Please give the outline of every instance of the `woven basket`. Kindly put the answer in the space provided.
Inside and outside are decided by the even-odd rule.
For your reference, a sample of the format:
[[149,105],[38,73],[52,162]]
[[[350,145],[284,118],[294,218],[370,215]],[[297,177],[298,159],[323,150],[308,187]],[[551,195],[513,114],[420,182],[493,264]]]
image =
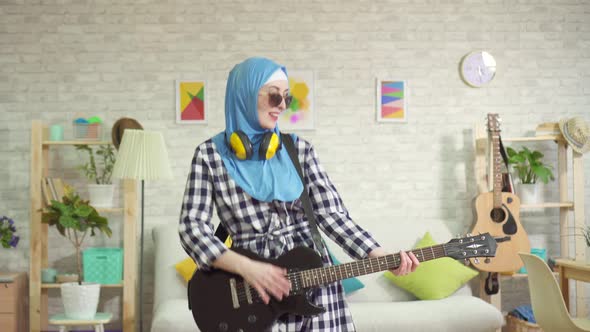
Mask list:
[[506,322],[507,322],[506,326],[508,332],[543,332],[543,331],[538,324],[533,323],[522,320],[514,316],[510,315],[506,315]]

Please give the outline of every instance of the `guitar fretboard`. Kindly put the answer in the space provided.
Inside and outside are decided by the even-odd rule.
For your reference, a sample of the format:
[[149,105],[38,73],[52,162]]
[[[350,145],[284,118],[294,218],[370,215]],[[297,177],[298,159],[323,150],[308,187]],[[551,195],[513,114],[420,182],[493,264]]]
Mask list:
[[[370,258],[328,267],[312,269],[293,273],[289,277],[292,281],[292,285],[301,285],[301,288],[308,288],[349,278],[373,273],[398,268],[401,262],[400,254],[391,254],[382,257]],[[439,245],[412,250],[417,259],[421,262],[448,256],[445,250],[445,244]],[[297,289],[292,290],[297,291]]]
[[494,208],[500,208],[502,205],[502,181],[503,181],[501,169],[502,161],[501,157],[500,148],[500,139],[499,132],[495,131],[491,133],[492,145],[493,172],[493,204]]

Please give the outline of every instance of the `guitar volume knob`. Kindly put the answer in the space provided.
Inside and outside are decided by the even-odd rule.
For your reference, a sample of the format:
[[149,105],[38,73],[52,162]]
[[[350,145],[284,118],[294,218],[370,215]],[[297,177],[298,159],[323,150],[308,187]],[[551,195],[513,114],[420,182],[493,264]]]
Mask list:
[[228,327],[229,328],[227,323],[225,322],[221,322],[220,324],[219,322],[218,329],[219,331],[224,332],[228,331]]
[[254,315],[249,315],[247,319],[249,323],[255,323],[257,321],[257,317]]

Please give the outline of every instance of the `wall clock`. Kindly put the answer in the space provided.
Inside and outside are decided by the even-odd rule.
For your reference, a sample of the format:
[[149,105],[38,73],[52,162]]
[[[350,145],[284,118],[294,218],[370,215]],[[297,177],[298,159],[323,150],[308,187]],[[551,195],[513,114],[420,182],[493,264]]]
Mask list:
[[461,62],[460,71],[461,76],[464,82],[473,87],[482,87],[491,82],[495,75],[496,71],[496,62],[492,55],[485,51],[474,51],[464,56]]

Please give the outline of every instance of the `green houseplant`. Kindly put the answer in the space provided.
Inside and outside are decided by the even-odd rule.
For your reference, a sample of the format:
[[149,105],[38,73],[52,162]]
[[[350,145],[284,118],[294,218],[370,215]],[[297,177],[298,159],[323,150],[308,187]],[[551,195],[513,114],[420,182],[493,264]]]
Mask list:
[[110,237],[112,235],[112,231],[108,224],[108,220],[104,217],[100,216],[94,207],[90,205],[88,201],[81,199],[79,195],[73,191],[71,187],[66,186],[65,194],[61,202],[52,199],[51,204],[46,207],[42,214],[42,222],[56,227],[60,234],[69,240],[75,248],[77,265],[77,282],[69,283],[63,283],[60,285],[62,300],[66,314],[69,318],[80,319],[89,319],[95,316],[97,310],[100,292],[100,284],[94,283],[82,283],[82,272],[81,251],[82,243],[88,235],[95,236],[98,231]]
[[88,145],[76,145],[76,149],[80,151],[84,151],[88,153],[88,161],[84,164],[78,167],[90,181],[95,182],[88,184],[89,199],[95,207],[113,207],[114,188],[112,181],[112,174],[116,160],[113,145],[101,145],[94,151],[92,147]]
[[516,173],[520,181],[518,197],[519,196],[522,202],[527,203],[533,203],[538,201],[539,190],[537,184],[540,182],[547,183],[555,179],[550,165],[546,165],[543,161],[544,156],[541,152],[524,147],[517,151],[508,146],[507,150],[508,158],[508,162]]
[[111,178],[115,162],[115,157],[113,145],[100,145],[97,149],[95,154],[99,157],[98,168],[94,152],[91,146],[87,145],[76,145],[76,149],[80,151],[87,151],[89,159],[87,163],[79,166],[79,169],[83,171],[86,177],[97,184],[111,184],[112,182]]
[[517,151],[509,147],[507,148],[508,158],[509,156],[508,163],[512,165],[516,172],[522,184],[535,184],[539,180],[546,184],[551,180],[554,180],[554,176],[551,170],[551,166],[545,165],[541,159],[545,156],[540,152],[535,150],[531,150],[526,147],[522,147],[522,150]]
[[112,235],[112,231],[108,224],[108,219],[100,215],[93,206],[90,205],[88,201],[81,199],[79,195],[70,187],[66,186],[65,194],[61,202],[52,199],[51,204],[46,207],[42,214],[42,222],[51,226],[55,226],[61,235],[67,238],[75,248],[76,252],[78,279],[78,285],[82,282],[81,247],[87,235],[95,236],[97,230],[103,233],[109,237]]

